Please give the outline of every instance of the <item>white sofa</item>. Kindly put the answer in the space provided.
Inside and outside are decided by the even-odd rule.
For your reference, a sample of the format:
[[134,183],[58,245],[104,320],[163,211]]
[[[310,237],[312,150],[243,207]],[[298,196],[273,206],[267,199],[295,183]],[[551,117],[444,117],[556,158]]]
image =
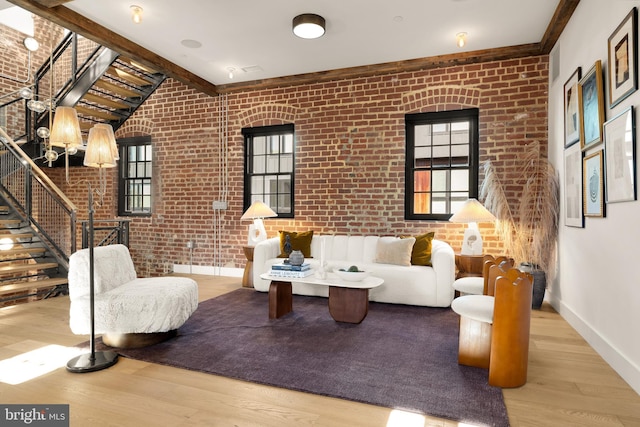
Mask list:
[[[375,263],[376,250],[379,239],[391,240],[396,238],[375,236],[314,235],[311,244],[311,258],[306,258],[304,262],[309,262],[314,269],[320,265],[321,240],[325,240],[325,262],[328,266],[327,271],[356,265],[362,270],[368,271],[374,276],[384,279],[384,284],[369,291],[369,300],[379,302],[438,307],[449,307],[454,297],[453,283],[455,276],[455,257],[451,246],[443,241],[432,239],[432,266],[409,266]],[[280,252],[280,239],[276,237],[258,243],[254,248],[253,275],[254,288],[265,293],[269,290],[270,280],[264,280],[259,276],[270,271],[271,265],[282,262],[283,258],[277,258]],[[328,288],[324,286],[317,286],[293,281],[292,292],[299,295],[328,296]]]

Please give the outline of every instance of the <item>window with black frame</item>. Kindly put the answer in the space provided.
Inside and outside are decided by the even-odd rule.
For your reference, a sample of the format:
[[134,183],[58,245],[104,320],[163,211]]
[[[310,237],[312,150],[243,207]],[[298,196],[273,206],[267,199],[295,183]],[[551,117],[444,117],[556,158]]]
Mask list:
[[294,124],[281,125],[249,128],[241,129],[245,142],[244,212],[256,200],[264,201],[280,218],[294,218],[294,179],[295,175],[294,160],[295,147]]
[[478,109],[465,109],[453,111],[409,114],[405,115],[406,145],[405,190],[405,219],[414,220],[446,220],[469,198],[477,198],[478,188],[478,154],[479,150],[478,119],[479,113]]
[[133,138],[118,139],[119,153],[120,151],[119,172],[118,213],[121,216],[151,215],[152,211],[152,148],[151,137],[137,137]]

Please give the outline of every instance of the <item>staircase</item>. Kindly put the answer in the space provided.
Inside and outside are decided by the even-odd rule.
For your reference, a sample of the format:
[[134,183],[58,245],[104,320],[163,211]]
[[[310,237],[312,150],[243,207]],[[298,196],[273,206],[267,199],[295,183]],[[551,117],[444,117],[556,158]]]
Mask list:
[[[51,80],[51,68],[55,71],[54,79],[60,86],[55,92],[56,105],[76,107],[85,142],[90,128],[97,123],[109,123],[116,130],[147,100],[166,78],[164,74],[135,62],[106,47],[100,46],[89,40],[80,37],[73,33],[69,33],[55,50],[51,61],[44,64],[35,75],[36,82],[35,89],[36,95],[46,91],[47,82]],[[43,145],[46,141],[37,136],[35,130],[41,127],[49,127],[49,110],[36,116],[34,124],[27,124],[27,140],[34,141],[39,149],[34,150],[31,157],[39,157],[43,151]],[[71,156],[71,164],[81,164],[84,150],[79,150],[77,154]],[[82,64],[78,66],[80,52],[90,52]],[[63,161],[59,160],[53,166],[63,165]],[[63,73],[63,79],[58,75]],[[64,149],[58,148],[59,153]]]
[[[109,49],[105,49],[99,57],[76,82],[75,89],[70,92],[70,96],[63,98],[60,105],[68,105],[73,103],[78,92],[84,92],[75,104],[83,133],[87,132],[95,123],[109,123],[116,131],[155,90],[167,77],[145,68],[126,58],[120,56]],[[99,74],[98,80],[91,78]]]
[[33,229],[8,206],[0,206],[0,307],[10,305],[32,301],[67,293],[67,282],[66,271],[54,258]]
[[[69,257],[76,249],[76,225],[82,225],[83,246],[86,245],[87,224],[76,221],[77,208],[41,170],[47,140],[39,136],[36,130],[50,125],[49,109],[38,114],[27,109],[27,101],[19,98],[0,105],[4,115],[12,119],[6,129],[0,128],[0,307],[67,293],[67,273]],[[50,59],[36,73],[33,87],[36,99],[43,101],[53,97],[54,105],[76,107],[85,142],[89,130],[95,123],[109,123],[116,131],[158,87],[165,80],[166,76],[70,32],[51,55]],[[94,227],[99,235],[95,245],[119,243],[128,245],[128,220],[106,220],[102,226]],[[82,148],[75,154],[69,153],[69,165],[81,165],[84,152]],[[59,156],[59,160],[50,166],[64,166],[64,156]],[[59,154],[64,150],[57,147]]]

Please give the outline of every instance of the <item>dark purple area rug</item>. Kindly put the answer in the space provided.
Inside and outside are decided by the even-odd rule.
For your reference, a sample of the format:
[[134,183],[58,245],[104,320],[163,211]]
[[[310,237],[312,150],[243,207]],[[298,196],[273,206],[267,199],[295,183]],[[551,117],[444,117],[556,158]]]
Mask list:
[[509,426],[501,389],[488,385],[488,370],[457,365],[458,317],[450,309],[371,303],[368,315],[360,325],[337,323],[330,317],[326,298],[293,296],[293,312],[277,320],[268,320],[268,294],[248,289],[240,289],[219,297],[202,302],[192,317],[179,329],[177,337],[156,345],[140,349],[118,349],[118,353],[125,357],[220,375],[237,379],[420,413],[476,425]]

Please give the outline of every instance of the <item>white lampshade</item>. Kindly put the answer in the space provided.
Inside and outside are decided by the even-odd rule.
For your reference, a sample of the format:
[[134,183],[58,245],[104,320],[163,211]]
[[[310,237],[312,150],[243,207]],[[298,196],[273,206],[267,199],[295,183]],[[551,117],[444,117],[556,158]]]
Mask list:
[[254,201],[244,214],[242,215],[241,220],[248,219],[252,219],[255,221],[249,226],[248,239],[248,246],[255,246],[258,242],[266,240],[267,237],[266,230],[263,223],[263,218],[272,217],[277,217],[277,214],[271,208],[261,201]]
[[277,213],[276,213],[268,206],[264,202],[260,201],[254,201],[252,204],[242,216],[241,220],[247,219],[251,219],[273,217],[277,217]]
[[55,110],[54,117],[49,139],[51,145],[62,147],[68,150],[70,148],[76,148],[82,145],[82,137],[76,110],[71,107],[58,106]]
[[495,216],[490,212],[479,202],[475,199],[468,199],[463,205],[448,221],[458,223],[467,223],[468,225],[465,231],[461,253],[463,255],[482,255],[483,251],[483,242],[477,226],[477,222],[492,222],[496,220]]
[[496,220],[495,216],[484,207],[478,200],[471,198],[466,201],[463,205],[449,220],[450,222],[461,223],[465,223],[492,222]]
[[105,168],[115,167],[118,154],[114,133],[111,125],[105,124],[96,124],[89,131],[87,147],[83,164],[90,167]]

